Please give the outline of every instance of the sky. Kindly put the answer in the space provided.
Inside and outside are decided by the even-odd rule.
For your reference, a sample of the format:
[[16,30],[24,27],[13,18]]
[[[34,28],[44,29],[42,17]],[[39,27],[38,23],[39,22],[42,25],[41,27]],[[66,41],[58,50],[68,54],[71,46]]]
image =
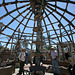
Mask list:
[[[17,20],[15,20],[7,27],[13,28],[11,29],[16,29],[16,28],[19,24],[18,20],[19,21],[21,22],[23,18],[29,11],[29,10],[26,12],[22,13],[27,7],[31,7],[30,6],[24,7],[23,8],[18,10],[18,11],[23,14],[18,17],[16,16],[20,14],[16,11],[12,13],[11,14],[6,16],[7,17],[2,17],[4,18],[0,20],[1,23],[2,21],[5,26],[9,24],[13,19],[11,16],[15,17],[13,18],[17,17]],[[74,7],[75,9],[75,4],[70,4],[69,2],[68,7],[67,4],[62,2],[61,4],[61,2],[57,2],[57,6],[63,9],[63,11],[66,7],[67,6],[67,11],[68,11],[75,15],[75,10]],[[68,23],[63,17],[61,20],[61,16],[57,14],[57,13],[52,11],[52,10],[46,7],[50,12],[53,12],[53,13],[64,26],[66,26],[65,29],[68,30],[69,30],[69,27],[65,25],[69,24]],[[75,25],[75,18],[73,21],[72,20],[74,17],[75,16],[72,16],[67,13],[66,13],[63,15],[64,12],[57,8],[56,10],[62,15],[68,19],[70,22],[71,20],[73,24]],[[54,26],[55,29],[59,29],[58,24],[60,23],[54,18],[55,17],[51,14],[47,16],[50,18],[51,22],[54,23],[53,26]],[[28,26],[32,28],[27,28],[26,28],[24,32],[27,33],[32,33],[33,32],[33,28],[32,27],[34,26],[34,21],[30,20],[27,25]],[[9,12],[14,11],[12,10],[16,9],[16,5],[14,4],[10,5],[6,5],[6,7],[8,11]],[[4,34],[12,36],[12,35],[14,31],[9,29],[10,28],[6,28],[3,32]],[[2,7],[4,6],[0,7],[0,17],[1,17],[6,14],[7,14],[7,13],[4,7]],[[17,30],[17,32],[20,27],[21,33],[24,27],[25,24],[26,26],[27,19],[24,19],[24,20]],[[45,21],[48,26],[47,27],[48,30],[53,30],[52,26],[51,26],[49,21],[48,20],[46,16]],[[1,35],[0,35],[0,39],[1,37],[0,41],[3,41],[8,42],[8,39],[10,38],[2,38],[7,36]],[[20,7],[25,5],[29,3],[17,3],[17,7]],[[57,36],[52,34],[56,34],[55,33],[54,31],[50,31],[50,34],[53,35],[52,37],[53,37]],[[5,0],[5,3],[16,1],[14,0]],[[55,5],[55,2],[50,2],[50,4]],[[31,17],[31,19],[34,19],[34,13]],[[48,34],[44,33],[43,36],[47,37],[47,35]],[[46,28],[44,27],[43,27],[44,31],[43,32],[46,32]],[[45,26],[43,20],[42,22],[42,26],[44,26]],[[0,0],[0,4],[2,4],[3,0]],[[45,10],[48,15],[50,13],[46,10]],[[61,33],[57,30],[56,32],[59,34]],[[29,17],[31,13],[30,14],[25,18],[29,18]],[[71,27],[73,30],[75,33],[75,29],[74,31],[73,27]],[[63,43],[65,41],[64,37],[63,39]],[[74,1],[75,3],[75,0],[71,0],[69,1]],[[35,23],[35,26],[37,26],[37,23]],[[66,37],[68,40],[70,39],[66,36]],[[52,41],[56,42],[58,41],[54,40]],[[2,45],[5,45],[5,43],[2,43]],[[47,15],[43,14],[44,17]],[[54,10],[55,8],[51,6]],[[62,33],[64,31],[62,28]],[[75,34],[72,36],[75,37]],[[9,48],[11,45],[8,45]],[[21,1],[23,0],[19,0],[17,1]],[[74,41],[75,43],[75,38]],[[55,23],[54,22],[57,22]]]

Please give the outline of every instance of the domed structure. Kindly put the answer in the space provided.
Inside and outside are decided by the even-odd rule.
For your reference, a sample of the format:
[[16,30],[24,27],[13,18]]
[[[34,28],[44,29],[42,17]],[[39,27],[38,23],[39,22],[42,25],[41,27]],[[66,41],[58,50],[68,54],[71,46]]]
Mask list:
[[[50,47],[54,45],[55,46],[59,46],[61,48],[65,48],[66,46],[67,44],[67,46],[71,45],[74,52],[75,50],[75,37],[74,39],[75,35],[75,8],[74,10],[75,5],[75,1],[73,0],[56,0],[58,1],[54,0],[1,0],[0,3],[0,23],[1,28],[0,33],[1,33],[0,36],[0,41],[3,46],[6,47],[14,49],[16,45],[20,47],[19,44],[24,42],[24,38],[26,42],[27,40],[28,46],[31,50],[36,49],[37,49],[37,46],[42,48],[39,49],[42,50],[47,46],[51,46]],[[37,45],[33,42],[35,41],[40,41],[41,44],[36,46]],[[41,41],[43,41],[44,44],[43,45]],[[3,26],[1,26],[2,25],[3,23]],[[68,49],[70,49],[69,47]]]
[[[13,56],[11,56],[15,58],[13,59],[16,60],[16,58],[19,53],[21,49],[21,48],[26,47],[26,49],[31,50],[35,50],[36,52],[29,53],[32,54],[36,57],[35,60],[36,61],[35,65],[36,66],[31,66],[32,68],[34,67],[35,70],[37,69],[38,72],[35,71],[33,69],[28,70],[32,72],[32,73],[31,75],[37,74],[42,75],[44,75],[46,69],[46,67],[42,66],[40,66],[40,56],[44,54],[45,54],[45,57],[47,57],[49,52],[51,51],[51,47],[54,46],[55,49],[57,49],[59,60],[65,60],[65,53],[68,52],[73,54],[74,56],[75,54],[75,0],[0,0],[0,66],[1,66],[1,54],[3,50],[3,48],[5,52],[2,54],[4,58],[2,58],[3,59],[7,60],[7,58],[9,63],[10,54],[8,51],[8,53],[6,52],[10,49]],[[8,74],[13,75],[12,74],[15,69],[15,62],[12,66],[11,68],[11,70],[8,66],[6,69],[8,70],[4,70],[5,66],[4,68],[3,66],[5,62],[4,60],[4,63],[2,65],[3,68],[0,69],[4,71],[2,72],[1,70],[1,73],[4,73],[0,75],[6,75],[4,74],[10,75]],[[66,67],[69,63],[64,62],[64,63],[60,61],[60,64],[64,66],[66,65]],[[14,70],[12,70],[12,68],[13,66]],[[57,56],[55,59],[52,60],[56,60]],[[50,64],[51,64],[50,60],[49,63]],[[66,73],[68,75],[65,71],[64,75]],[[6,58],[4,57],[5,55],[6,57]],[[33,74],[33,71],[35,72]],[[50,70],[50,65],[49,68]],[[43,73],[40,72],[42,71]],[[7,69],[8,67],[9,69]],[[50,58],[50,55],[49,56]]]

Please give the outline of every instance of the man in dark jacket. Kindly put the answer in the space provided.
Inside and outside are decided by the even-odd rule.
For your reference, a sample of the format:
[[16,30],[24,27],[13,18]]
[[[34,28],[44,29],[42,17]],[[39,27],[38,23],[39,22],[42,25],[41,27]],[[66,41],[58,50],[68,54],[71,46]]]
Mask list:
[[26,56],[26,66],[28,63],[28,57],[29,55],[27,51],[25,52]]

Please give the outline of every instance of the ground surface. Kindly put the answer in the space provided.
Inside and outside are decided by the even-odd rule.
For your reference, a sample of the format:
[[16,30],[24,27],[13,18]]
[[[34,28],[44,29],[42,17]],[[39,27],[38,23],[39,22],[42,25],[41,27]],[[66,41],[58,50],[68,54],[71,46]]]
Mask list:
[[[51,66],[49,70],[46,72],[45,71],[45,75],[54,75],[53,72],[52,66],[50,65],[43,64],[44,67],[45,65],[48,69],[49,66]],[[60,71],[61,75],[69,75],[68,70],[63,67],[60,67]],[[29,70],[30,64],[26,65],[24,67],[25,70]],[[19,68],[16,68],[15,71],[16,72],[12,75],[17,75],[17,74],[19,70]],[[25,75],[27,75],[28,75],[28,73],[26,74],[26,73],[25,71]]]
[[[29,70],[30,64],[26,65],[24,67],[25,70]],[[17,74],[19,70],[19,68],[16,68],[15,71],[16,72],[12,75],[17,75]],[[46,71],[45,75],[53,75],[53,73],[47,73]],[[45,63],[43,66],[49,67],[49,65],[45,65]],[[25,75],[28,75],[26,73],[25,71]],[[33,65],[34,65],[34,64],[33,63]]]

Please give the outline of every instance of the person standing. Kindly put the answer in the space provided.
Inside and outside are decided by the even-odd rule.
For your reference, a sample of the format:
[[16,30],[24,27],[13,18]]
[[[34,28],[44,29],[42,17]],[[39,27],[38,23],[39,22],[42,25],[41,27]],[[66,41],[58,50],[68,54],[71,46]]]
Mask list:
[[27,49],[23,48],[21,53],[20,53],[18,57],[19,59],[20,64],[19,75],[21,75],[23,72],[23,75],[24,75],[24,65],[26,58],[25,52],[26,50]]
[[25,55],[26,53],[26,66],[28,63],[28,58],[29,54],[26,50]]
[[[75,75],[75,58],[74,57],[70,57],[69,56],[68,61],[70,64],[69,68],[68,69],[70,73],[70,75]],[[72,68],[72,73],[71,71]]]
[[71,55],[73,56],[69,55],[69,53],[65,53],[65,57],[69,64],[70,64],[68,68],[68,70],[70,74],[71,75],[75,75],[75,55]]
[[41,55],[40,58],[40,63],[42,67],[43,64],[43,55]]
[[51,47],[51,55],[52,63],[54,71],[54,75],[60,75],[60,72],[58,63],[58,59],[56,58],[58,58],[58,54],[54,49],[54,47]]

